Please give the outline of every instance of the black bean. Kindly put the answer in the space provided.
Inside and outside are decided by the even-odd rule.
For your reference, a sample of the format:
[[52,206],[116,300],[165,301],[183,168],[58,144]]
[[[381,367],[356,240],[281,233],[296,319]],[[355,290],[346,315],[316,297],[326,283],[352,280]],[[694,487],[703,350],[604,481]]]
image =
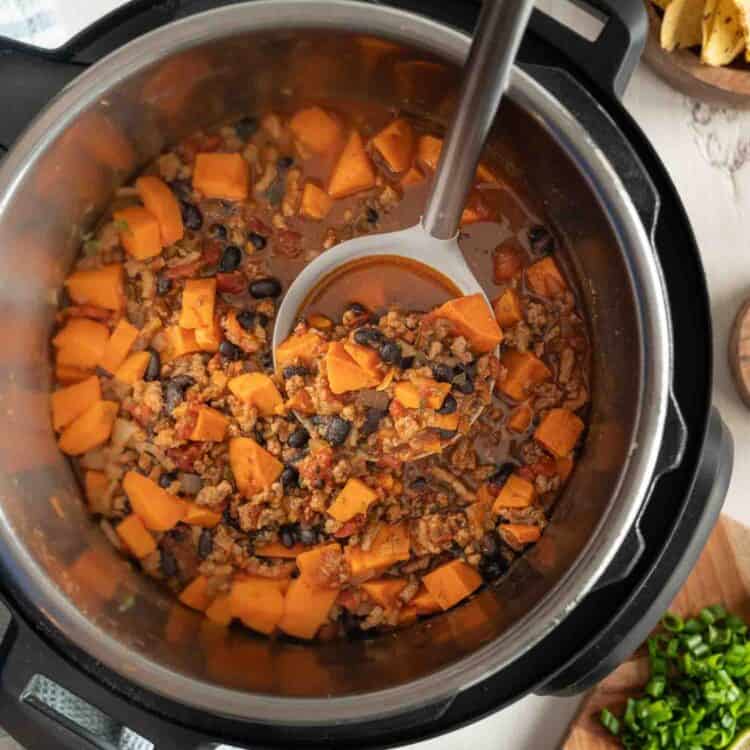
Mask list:
[[380,422],[386,413],[386,409],[368,408],[365,419],[360,429],[360,434],[365,437],[377,431],[379,427]]
[[366,218],[367,222],[372,224],[376,223],[379,219],[379,213],[373,208],[368,208],[366,212]]
[[259,445],[263,446],[266,444],[266,440],[263,434],[258,427],[256,427],[253,434],[255,440]]
[[279,538],[282,545],[288,549],[292,548],[295,542],[294,531],[294,527],[289,525],[285,525],[280,528],[279,533]]
[[161,362],[159,353],[153,350],[149,350],[150,358],[143,379],[148,382],[159,380],[161,373]]
[[179,570],[176,558],[172,553],[167,550],[163,549],[161,551],[161,569],[165,577],[170,578],[175,576],[178,574]]
[[440,382],[451,382],[454,376],[454,368],[444,363],[434,363],[431,367],[434,379]]
[[282,485],[285,490],[289,490],[299,486],[299,473],[295,466],[287,465],[281,473],[280,480]]
[[307,430],[303,427],[299,427],[288,437],[287,444],[291,447],[297,449],[303,448],[308,443],[310,436]]
[[378,328],[374,327],[364,327],[356,330],[354,334],[354,339],[356,343],[363,345],[377,347],[384,338],[382,331]]
[[255,313],[248,310],[244,310],[236,315],[236,319],[239,324],[243,330],[248,331],[254,328],[256,317]]
[[238,347],[229,341],[225,340],[220,343],[219,352],[227,361],[236,361],[242,359],[242,350]]
[[168,536],[177,541],[182,541],[190,532],[190,528],[187,524],[180,523],[172,529],[167,533]]
[[231,507],[226,507],[222,514],[222,522],[227,525],[239,531],[242,531],[241,527],[237,518],[232,514]]
[[263,369],[267,371],[273,372],[274,366],[273,355],[271,351],[264,351],[260,356],[260,363]]
[[353,302],[348,305],[345,311],[353,315],[357,315],[359,316],[364,315],[368,315],[369,311],[361,304],[357,302]]
[[263,327],[267,326],[270,321],[269,317],[266,314],[262,313],[257,313],[257,319],[259,324]]
[[479,571],[483,578],[489,582],[497,580],[505,571],[507,566],[501,558],[497,557],[484,557],[480,560]]
[[283,378],[286,380],[296,376],[304,376],[310,373],[307,368],[303,366],[299,365],[291,365],[283,368],[282,373]]
[[225,240],[227,239],[228,234],[227,230],[225,226],[221,224],[212,224],[209,228],[209,234],[216,239]]
[[538,255],[547,255],[554,251],[555,244],[555,240],[549,229],[543,225],[534,225],[528,231],[528,236],[529,242],[534,253]]
[[415,492],[419,493],[424,492],[427,488],[427,481],[425,477],[419,476],[412,481],[409,486],[409,489]]
[[237,245],[227,245],[224,249],[219,264],[218,268],[221,273],[230,273],[236,270],[240,265],[242,261],[242,251]]
[[203,217],[199,209],[195,205],[184,200],[180,201],[181,214],[185,227],[191,230],[200,230],[203,224]]
[[445,415],[453,414],[457,408],[457,402],[454,396],[450,393],[446,395],[440,408],[436,410],[438,414]]
[[249,292],[255,299],[272,298],[276,298],[281,294],[282,288],[280,281],[272,276],[268,278],[259,279],[250,283],[249,288]]
[[451,440],[457,434],[457,430],[452,430],[448,429],[438,428],[438,434],[441,440]]
[[164,398],[166,411],[171,414],[176,407],[183,401],[185,390],[193,384],[194,380],[188,376],[178,376],[169,380],[164,387]]
[[496,557],[499,551],[498,539],[496,533],[493,531],[487,531],[482,537],[480,541],[480,548],[483,554],[488,557]]
[[401,360],[401,351],[400,347],[396,342],[390,341],[385,341],[380,347],[379,351],[381,359],[388,364],[398,365]]
[[201,559],[205,559],[213,552],[213,536],[211,530],[206,528],[201,531],[198,544],[198,554]]
[[254,134],[258,129],[258,120],[254,117],[245,116],[236,122],[234,126],[238,137],[245,141]]
[[169,487],[172,483],[176,481],[178,477],[178,471],[173,471],[171,472],[165,472],[160,475],[159,480],[159,486],[165,489]]
[[306,546],[310,546],[316,544],[317,540],[317,534],[315,530],[310,528],[305,527],[301,527],[298,533],[298,537],[301,543]]
[[255,232],[250,232],[248,236],[249,240],[256,250],[262,250],[266,247],[267,243],[267,239],[263,236]]
[[336,446],[342,445],[346,440],[351,429],[351,422],[336,415],[332,417],[328,425],[325,438],[331,445]]
[[454,379],[453,388],[464,395],[468,395],[474,393],[474,385],[472,381],[463,373],[462,375]]
[[277,161],[277,168],[280,170],[286,170],[290,168],[294,163],[293,157],[289,156],[282,156]]
[[166,295],[170,291],[172,287],[172,280],[162,275],[157,275],[157,280],[156,287],[157,295],[162,296]]
[[513,463],[507,462],[498,467],[488,479],[487,482],[496,488],[501,488],[514,471],[516,467]]
[[415,360],[415,356],[408,356],[402,358],[400,365],[401,368],[405,370],[410,369],[413,367]]
[[265,192],[265,196],[271,205],[275,207],[279,205],[284,195],[286,189],[285,184],[285,174],[283,171],[278,174],[277,178],[273,181]]
[[183,201],[189,201],[192,196],[192,185],[189,180],[179,179],[174,180],[169,182],[168,185],[177,198]]

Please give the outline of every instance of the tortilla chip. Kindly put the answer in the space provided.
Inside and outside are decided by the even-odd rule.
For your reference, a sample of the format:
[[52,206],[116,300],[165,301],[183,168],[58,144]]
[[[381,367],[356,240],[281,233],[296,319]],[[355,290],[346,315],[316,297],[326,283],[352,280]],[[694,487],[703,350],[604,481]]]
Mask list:
[[701,61],[707,65],[716,66],[726,65],[732,62],[735,58],[745,47],[745,34],[741,20],[741,13],[736,0],[709,0],[706,5],[702,27],[703,37],[703,42],[701,54]]
[[703,38],[701,26],[703,17],[705,0],[672,0],[666,8],[661,25],[661,46],[669,52],[677,48],[693,47],[700,44]]

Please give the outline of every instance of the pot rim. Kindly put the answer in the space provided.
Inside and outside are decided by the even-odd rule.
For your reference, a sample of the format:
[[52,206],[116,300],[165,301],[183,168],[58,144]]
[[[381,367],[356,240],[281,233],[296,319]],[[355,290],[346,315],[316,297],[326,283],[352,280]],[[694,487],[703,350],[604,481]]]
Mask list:
[[[629,195],[604,155],[573,116],[529,75],[515,67],[508,96],[534,118],[580,168],[606,215],[625,253],[635,294],[640,301],[639,333],[645,345],[641,363],[638,415],[629,460],[615,493],[623,501],[613,502],[575,562],[537,605],[496,640],[445,668],[409,683],[371,693],[333,698],[286,698],[247,693],[191,678],[151,661],[103,633],[64,596],[11,531],[0,506],[0,557],[26,598],[72,642],[115,673],[149,691],[211,713],[239,719],[301,727],[334,722],[342,724],[385,718],[430,704],[449,703],[456,694],[475,685],[514,661],[545,637],[577,606],[608,565],[634,522],[653,479],[666,417],[671,367],[670,325],[660,270],[647,235]],[[0,170],[0,220],[19,185],[36,160],[78,115],[124,80],[168,56],[219,38],[267,30],[335,30],[382,36],[431,52],[455,64],[461,64],[469,51],[468,35],[406,10],[345,0],[257,0],[210,10],[167,25],[138,38],[105,57],[69,84],[31,123],[8,154]]]

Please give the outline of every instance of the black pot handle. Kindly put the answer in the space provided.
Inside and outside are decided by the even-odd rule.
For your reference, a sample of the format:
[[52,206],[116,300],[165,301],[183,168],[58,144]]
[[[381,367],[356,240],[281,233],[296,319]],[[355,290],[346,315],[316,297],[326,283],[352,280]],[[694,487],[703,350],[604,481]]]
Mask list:
[[541,11],[535,11],[531,29],[573,62],[578,70],[605,92],[621,97],[640,58],[644,48],[648,31],[648,17],[643,0],[570,0],[581,7],[591,10],[605,23],[595,41],[589,41],[575,31],[562,25]]
[[[151,747],[155,750],[195,750],[214,746],[220,739],[187,728],[148,712],[113,690],[108,690],[61,654],[28,623],[18,609],[0,591],[0,726],[26,748],[35,749],[79,750],[128,746]],[[253,750],[263,750],[259,745],[253,745]]]
[[648,636],[683,585],[718,519],[730,481],[734,454],[733,439],[718,412],[712,409],[699,465],[689,497],[680,518],[676,519],[673,533],[660,552],[659,558],[644,578],[622,603],[618,613],[586,648],[541,688],[537,689],[538,693],[562,696],[578,694],[590,688],[633,654]]

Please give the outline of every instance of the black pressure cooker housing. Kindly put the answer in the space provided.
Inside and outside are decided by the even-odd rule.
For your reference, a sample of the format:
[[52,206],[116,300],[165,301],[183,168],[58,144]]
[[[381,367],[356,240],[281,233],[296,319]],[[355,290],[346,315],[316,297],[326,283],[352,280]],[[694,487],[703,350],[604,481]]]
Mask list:
[[[530,692],[563,695],[582,691],[601,678],[639,645],[679,589],[696,560],[719,513],[729,481],[733,455],[731,436],[711,404],[712,330],[706,281],[692,230],[674,186],[650,143],[618,101],[640,56],[647,30],[642,0],[589,0],[588,4],[606,23],[596,42],[588,42],[536,10],[519,55],[523,67],[574,114],[611,161],[625,185],[659,256],[671,312],[674,373],[672,388],[686,428],[686,440],[675,453],[676,468],[660,478],[640,518],[595,590],[545,639],[506,668],[485,681],[461,691],[448,705],[432,706],[378,723],[304,731],[246,723],[205,714],[130,684],[73,646],[42,612],[33,610],[14,586],[13,570],[0,570],[0,724],[28,748],[118,747],[118,740],[82,727],[28,691],[30,677],[43,675],[153,743],[158,748],[188,749],[222,741],[244,747],[381,747],[419,740],[458,728],[507,705]],[[0,50],[0,142],[6,149],[43,104],[85,67],[132,38],[169,21],[229,3],[191,0],[156,3],[138,0],[102,19],[58,51],[45,52],[6,40]],[[458,0],[407,0],[390,4],[423,14],[469,32],[477,15],[477,3]],[[674,424],[673,435],[682,432],[680,424]]]

